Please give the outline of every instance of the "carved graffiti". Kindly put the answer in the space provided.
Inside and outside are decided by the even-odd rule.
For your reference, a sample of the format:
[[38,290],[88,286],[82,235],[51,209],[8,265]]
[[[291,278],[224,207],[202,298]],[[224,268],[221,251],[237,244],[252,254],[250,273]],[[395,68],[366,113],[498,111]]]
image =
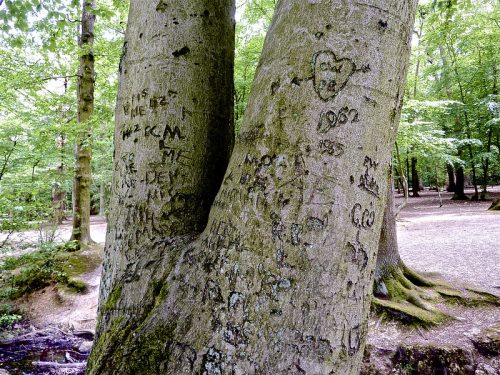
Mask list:
[[302,235],[303,227],[301,224],[293,223],[292,222],[291,229],[291,241],[292,245],[297,245],[301,244],[302,240]]
[[134,188],[136,184],[137,180],[134,176],[136,175],[137,171],[135,164],[135,154],[131,153],[127,153],[122,156],[122,160],[124,167],[125,171],[122,182],[122,187]]
[[347,247],[349,254],[351,262],[356,265],[362,272],[366,268],[369,259],[368,254],[363,245],[359,239],[360,232],[358,231],[355,242],[348,242]]
[[349,332],[348,339],[348,346],[349,344],[348,352],[350,356],[352,356],[356,354],[359,350],[361,345],[361,333],[360,326],[357,326],[352,328]]
[[379,163],[371,159],[370,157],[366,156],[364,160],[363,166],[366,168],[364,174],[360,176],[360,182],[358,186],[379,199],[379,186],[375,179],[374,175],[378,167]]
[[355,109],[351,109],[347,107],[342,107],[337,113],[333,110],[329,110],[321,114],[317,129],[319,133],[326,133],[335,127],[343,125],[349,123],[347,122],[354,123],[359,122],[359,112]]
[[124,127],[121,132],[122,140],[125,140],[129,138],[134,134],[140,131],[140,126],[139,124],[135,124],[133,125],[129,125]]
[[322,100],[327,101],[335,97],[346,85],[349,79],[356,70],[356,66],[352,60],[348,58],[339,58],[331,51],[321,51],[314,54],[313,58],[314,86],[316,92]]
[[352,223],[355,227],[365,229],[370,229],[374,225],[375,219],[375,211],[372,209],[363,208],[361,204],[356,203],[351,211],[351,217]]
[[339,157],[344,154],[345,150],[345,145],[342,144],[333,140],[327,139],[322,139],[324,140],[320,140],[319,147],[321,155],[322,154],[327,154],[331,156]]
[[370,65],[364,65],[359,69],[356,68],[356,64],[350,58],[344,57],[337,57],[334,52],[327,50],[325,51],[319,51],[313,55],[312,61],[314,88],[319,97],[324,101],[328,101],[332,99],[343,89],[344,89],[351,76],[355,73],[360,71],[365,73],[370,70]]

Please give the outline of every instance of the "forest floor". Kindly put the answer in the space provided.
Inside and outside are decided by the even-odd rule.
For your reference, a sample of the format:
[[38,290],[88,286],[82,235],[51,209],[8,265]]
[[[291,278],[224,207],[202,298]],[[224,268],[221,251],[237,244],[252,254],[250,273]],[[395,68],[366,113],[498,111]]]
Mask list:
[[[405,263],[413,269],[434,280],[440,280],[459,288],[465,285],[500,296],[500,212],[486,211],[492,202],[451,201],[451,194],[441,192],[441,199],[435,191],[423,191],[420,198],[411,198],[401,213],[397,224],[400,253]],[[500,361],[487,350],[493,345],[498,350],[500,331],[500,310],[495,306],[469,307],[448,304],[438,306],[457,319],[430,330],[400,325],[373,315],[369,323],[368,346],[364,374],[500,374]],[[95,328],[97,303],[101,266],[79,277],[87,284],[87,292],[83,294],[66,293],[55,286],[48,287],[19,302],[21,309],[29,320],[17,327],[19,331],[43,338],[55,332],[88,332]],[[93,217],[91,227],[92,238],[101,245],[105,242],[106,224],[104,218]],[[40,230],[13,234],[12,241],[35,242],[40,235]],[[0,342],[0,375],[2,367],[8,368],[11,374],[52,373],[57,372],[23,372],[3,363],[9,355],[2,357],[2,351],[9,348]],[[54,234],[61,241],[68,240],[71,232],[71,222],[64,222]],[[77,347],[83,346],[86,351],[89,346],[88,338],[70,336],[73,353],[78,352]],[[0,252],[0,264],[7,256],[18,255],[31,251],[28,245],[9,252]],[[493,343],[487,340],[485,351],[477,341],[494,335]],[[500,198],[500,186],[492,189],[491,198]],[[3,338],[11,339],[15,336],[15,332],[3,332]],[[102,246],[94,249],[95,257],[102,257]],[[64,368],[65,373],[78,373],[81,369]],[[395,204],[400,204],[404,199],[398,194]],[[413,350],[409,355],[406,347],[418,348],[417,353]],[[424,363],[422,355],[430,363]],[[30,360],[41,358],[30,356]]]

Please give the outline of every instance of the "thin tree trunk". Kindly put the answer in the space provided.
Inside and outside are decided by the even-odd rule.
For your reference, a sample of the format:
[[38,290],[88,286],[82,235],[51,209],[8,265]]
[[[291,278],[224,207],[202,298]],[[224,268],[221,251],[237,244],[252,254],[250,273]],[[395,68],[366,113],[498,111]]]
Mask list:
[[455,192],[456,188],[455,179],[455,172],[453,166],[454,165],[448,164],[446,166],[448,177],[448,181],[447,192]]
[[402,163],[399,150],[398,144],[396,141],[395,145],[396,149],[396,155],[398,163],[398,168],[401,186],[402,186],[405,199],[405,205],[407,204],[409,195],[408,182],[408,180],[404,172]]
[[[416,65],[414,77],[413,98],[413,99],[417,99],[418,87],[419,74],[420,66],[420,52],[421,51],[417,50],[416,57],[417,60]],[[423,14],[421,13],[419,18],[418,18],[420,22],[418,31],[416,32],[417,36],[417,49],[419,45],[422,35],[423,24],[424,24]]]
[[410,165],[408,151],[407,149],[406,162],[406,177],[407,175],[409,180],[411,175],[410,172]]
[[411,159],[411,163],[412,183],[412,196],[414,197],[418,197],[420,196],[418,192],[420,191],[420,182],[417,169],[416,167],[417,165],[417,159],[413,156]]
[[[186,2],[132,1],[127,34],[127,53],[122,72],[117,117],[114,199],[106,249],[105,275],[102,283],[98,334],[89,364],[89,373],[150,374],[359,374],[363,354],[375,262],[387,190],[387,174],[401,106],[416,1],[372,1],[369,5],[347,1],[333,9],[330,0],[310,2],[280,0],[268,34],[239,137],[221,187],[210,212],[205,231],[199,215],[192,215],[199,202],[191,208],[183,203],[172,207],[172,199],[145,207],[137,206],[150,191],[164,192],[180,189],[197,189],[203,179],[192,173],[207,147],[191,148],[191,141],[200,141],[191,125],[179,122],[179,130],[162,142],[148,142],[141,131],[123,139],[123,124],[131,123],[118,114],[127,99],[151,84],[146,74],[152,61],[142,56],[155,56],[156,35],[175,17],[179,23],[174,40],[182,43],[157,43],[162,49],[174,45],[174,56],[188,59],[175,83],[189,85],[208,75],[188,76],[188,62],[221,61],[206,59],[213,49],[225,45],[223,35],[230,35],[228,14],[216,8],[225,2],[202,1],[189,2],[190,12],[185,12]],[[173,184],[141,183],[142,178],[154,159],[165,146],[185,149],[190,164]],[[211,25],[197,16],[203,15],[217,22],[216,29],[190,28],[196,25]],[[213,87],[214,78],[200,92],[222,94],[225,87]],[[221,31],[211,43],[195,43],[216,30]],[[192,96],[178,99],[181,106],[192,102]],[[168,165],[169,169],[185,159],[173,159]],[[130,222],[143,222],[145,227],[126,225]],[[126,193],[121,206],[118,199],[121,192]]]
[[[489,180],[489,170],[490,160],[488,156],[483,163],[483,190],[481,194],[481,199],[483,200],[487,198],[487,187]],[[497,73],[496,64],[493,67],[493,84],[492,91],[493,95],[498,95],[497,82]],[[488,133],[487,153],[491,152],[491,150],[493,139],[493,125],[490,125]],[[498,133],[497,135],[497,148],[498,146]]]
[[[489,179],[489,167],[490,161],[489,157],[486,157],[483,161],[483,180],[481,196],[481,200],[485,200],[487,197],[487,187]],[[488,153],[491,152],[492,139],[493,129],[491,125],[490,125],[488,133],[487,150]]]
[[95,15],[93,14],[95,5],[95,1],[83,1],[82,11],[81,34],[79,39],[80,53],[80,68],[79,72],[77,96],[78,100],[78,121],[80,128],[78,138],[75,147],[75,161],[74,196],[73,219],[73,227],[71,239],[76,240],[83,244],[88,244],[92,242],[90,234],[90,199],[91,177],[91,147],[92,133],[90,120],[92,116],[94,108],[94,85],[95,81],[94,64],[94,55],[92,50],[94,41],[94,31]]

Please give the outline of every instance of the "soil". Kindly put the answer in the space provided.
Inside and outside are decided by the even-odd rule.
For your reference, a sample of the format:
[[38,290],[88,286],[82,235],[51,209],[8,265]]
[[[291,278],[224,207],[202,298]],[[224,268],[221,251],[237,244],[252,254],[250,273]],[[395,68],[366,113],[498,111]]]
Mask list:
[[[458,288],[469,286],[500,296],[500,211],[487,211],[493,200],[500,198],[500,187],[491,188],[491,201],[451,201],[452,194],[429,191],[420,192],[421,198],[411,198],[400,214],[398,224],[398,237],[401,256],[408,266],[430,278],[446,282]],[[498,307],[488,306],[469,308],[450,304],[438,306],[457,319],[430,330],[404,326],[396,322],[387,322],[377,316],[371,316],[367,341],[366,361],[363,374],[500,374],[500,363],[495,356],[482,351],[473,343],[484,337],[484,329],[492,329],[497,336],[493,346],[498,345],[499,330],[500,314]],[[88,284],[87,294],[71,295],[53,286],[36,293],[21,304],[29,319],[30,330],[46,330],[55,327],[66,332],[71,342],[73,330],[93,330],[95,326],[100,275],[100,267],[80,277]],[[103,218],[93,217],[91,227],[92,238],[103,246],[107,226]],[[57,235],[61,240],[68,240],[72,223],[64,223],[58,230]],[[17,234],[12,238],[34,240],[39,232],[34,231]],[[426,364],[416,354],[426,352],[426,358],[438,358]],[[397,204],[403,203],[403,199],[399,194],[396,199]],[[406,347],[413,348],[407,356]],[[0,369],[4,366],[0,355]]]

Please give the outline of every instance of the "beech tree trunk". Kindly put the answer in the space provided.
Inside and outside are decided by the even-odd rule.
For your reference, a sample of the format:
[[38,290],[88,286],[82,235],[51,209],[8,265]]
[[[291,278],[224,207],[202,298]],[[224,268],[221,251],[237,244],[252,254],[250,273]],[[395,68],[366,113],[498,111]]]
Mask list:
[[90,199],[91,177],[91,140],[92,134],[90,120],[92,116],[94,108],[94,85],[95,81],[94,62],[94,55],[92,49],[94,41],[94,30],[95,16],[93,13],[95,5],[95,1],[83,1],[82,11],[81,34],[79,39],[80,53],[80,65],[77,94],[78,108],[78,122],[81,127],[75,147],[75,168],[74,187],[73,226],[71,239],[76,240],[83,244],[87,244],[92,242],[90,234]]
[[[158,2],[132,0],[118,99],[114,183],[96,342],[89,363],[89,374],[358,374],[363,355],[376,255],[387,191],[387,174],[401,107],[416,1],[372,1],[368,3],[280,0],[265,43],[242,128],[221,186],[219,182],[227,153],[215,146],[224,143],[228,120],[219,112],[227,106],[226,93],[232,95],[225,62],[232,61],[232,18],[230,1]],[[177,96],[155,112],[151,99],[171,89]],[[159,164],[164,175],[147,173]],[[210,193],[221,187],[212,205]]]

